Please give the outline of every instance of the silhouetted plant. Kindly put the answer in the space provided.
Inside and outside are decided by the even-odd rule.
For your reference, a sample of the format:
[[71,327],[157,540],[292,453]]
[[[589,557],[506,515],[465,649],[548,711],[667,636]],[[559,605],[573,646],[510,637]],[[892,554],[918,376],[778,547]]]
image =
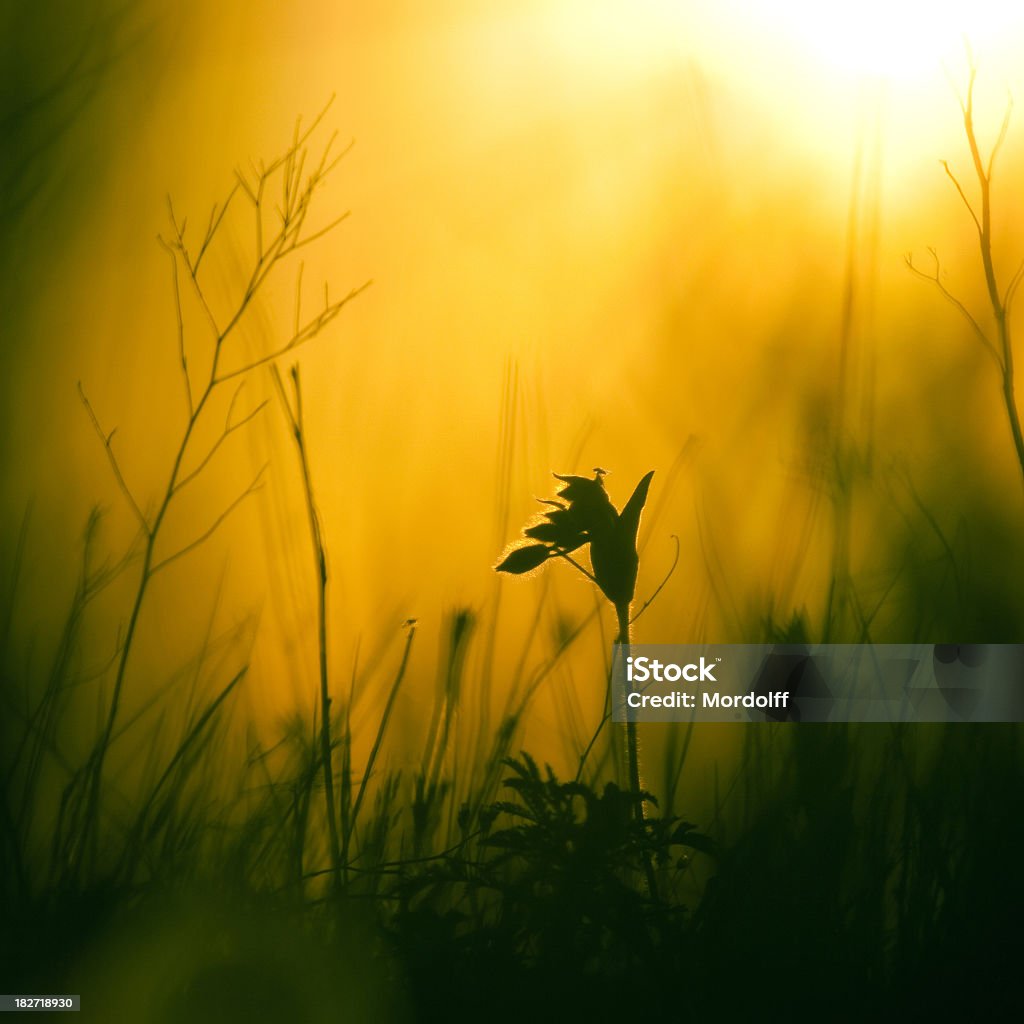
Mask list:
[[[564,870],[574,885],[581,875],[615,873],[636,869],[647,854],[663,865],[672,862],[671,847],[679,845],[714,854],[713,841],[695,831],[696,826],[673,815],[636,820],[635,809],[638,799],[656,806],[658,801],[649,793],[633,794],[609,781],[601,794],[580,781],[560,782],[548,765],[542,775],[534,759],[524,750],[518,758],[504,758],[503,763],[515,773],[504,784],[514,791],[519,801],[495,801],[490,808],[490,815],[505,814],[521,823],[490,833],[483,844],[506,852],[496,862],[518,855],[541,872]],[[577,813],[581,804],[585,812],[581,818]]]
[[[620,513],[612,504],[604,485],[605,471],[597,467],[594,479],[579,476],[554,474],[563,483],[555,499],[540,499],[549,508],[541,521],[525,528],[523,534],[533,542],[513,548],[496,567],[496,571],[520,575],[537,569],[554,557],[563,559],[595,584],[614,607],[618,626],[616,643],[626,648],[631,642],[630,608],[634,597],[639,563],[636,541],[641,514],[646,503],[653,470],[643,477]],[[641,824],[644,817],[636,723],[627,720],[627,758],[634,813]],[[572,553],[588,544],[590,549],[591,571],[574,559]],[[647,878],[652,894],[655,890],[654,875],[647,860]]]
[[991,198],[991,186],[995,161],[1007,134],[1013,105],[1009,102],[997,137],[985,161],[982,155],[974,124],[973,93],[978,69],[971,65],[965,99],[960,101],[965,134],[978,187],[979,211],[969,198],[963,186],[946,161],[942,161],[944,170],[974,222],[977,234],[985,286],[994,326],[994,338],[961,300],[942,281],[939,257],[934,247],[928,250],[932,261],[932,271],[926,272],[915,265],[912,255],[906,255],[906,264],[912,272],[933,284],[944,298],[958,311],[995,365],[1000,375],[1003,402],[1019,467],[1024,476],[1024,435],[1016,399],[1014,356],[1011,333],[1010,318],[1016,295],[1024,279],[1024,260],[1020,264],[1004,286],[1000,287],[993,252]]
[[[172,551],[160,550],[168,513],[183,490],[205,472],[224,444],[262,410],[263,402],[241,416],[234,411],[247,375],[306,344],[321,333],[368,284],[354,288],[338,299],[332,299],[325,283],[322,306],[310,316],[301,310],[302,274],[299,266],[294,328],[282,338],[274,340],[260,354],[231,357],[229,349],[247,312],[273,273],[288,259],[335,228],[347,213],[316,229],[307,224],[315,197],[346,150],[334,154],[335,135],[330,136],[319,158],[309,159],[309,141],[326,113],[326,107],[305,131],[297,122],[291,146],[273,162],[254,165],[250,174],[236,173],[236,181],[223,203],[213,205],[207,225],[195,242],[186,239],[186,219],[179,220],[169,201],[171,239],[160,239],[170,258],[185,416],[155,513],[147,513],[128,482],[112,444],[115,431],[104,429],[80,384],[78,389],[93,427],[104,448],[117,484],[137,521],[142,540],[141,567],[116,660],[113,684],[101,727],[86,767],[69,782],[64,798],[69,826],[62,843],[71,872],[76,875],[86,857],[96,859],[105,760],[114,736],[143,606],[153,580],[167,567],[199,548],[223,525],[237,507],[259,488],[265,468],[193,539]],[[214,308],[201,270],[234,201],[244,195],[253,215],[253,249],[247,276],[223,313]],[[209,340],[198,373],[189,365],[185,318],[180,285],[184,277],[200,309]],[[205,452],[195,452],[200,421],[212,411],[213,400],[229,383],[235,386],[221,431]],[[279,185],[281,198],[270,199],[269,190]]]
[[320,753],[324,785],[325,813],[328,830],[329,855],[331,860],[335,890],[339,892],[342,885],[342,845],[339,835],[334,789],[333,746],[331,735],[331,704],[327,632],[328,562],[320,514],[316,501],[309,462],[299,365],[291,366],[292,399],[288,398],[278,366],[271,364],[271,374],[298,456],[316,573],[317,613],[317,637],[320,713]]
[[[687,849],[717,855],[713,842],[676,816],[638,818],[634,811],[639,800],[656,803],[648,793],[634,794],[609,781],[601,791],[579,781],[560,781],[549,766],[542,771],[528,752],[501,762],[512,772],[503,783],[513,797],[489,804],[480,816],[482,833],[476,857],[467,843],[427,865],[407,865],[396,893],[401,905],[393,925],[397,938],[412,959],[424,963],[424,949],[442,942],[447,954],[460,956],[464,973],[525,971],[535,985],[540,977],[618,979],[651,965],[683,935],[689,912],[680,902],[655,900],[638,891],[631,881],[650,859],[669,872],[688,868]],[[462,891],[466,898],[451,904],[450,892]]]
[[[611,503],[604,485],[605,470],[596,469],[594,480],[578,476],[554,474],[563,484],[554,500],[541,499],[550,508],[542,521],[524,529],[523,534],[535,542],[515,547],[495,569],[500,572],[523,574],[538,568],[551,558],[559,557],[567,561],[598,586],[619,614],[619,643],[629,643],[628,610],[634,596],[638,567],[636,540],[641,513],[646,502],[653,471],[645,475],[620,513]],[[590,544],[591,573],[571,557],[571,552]]]

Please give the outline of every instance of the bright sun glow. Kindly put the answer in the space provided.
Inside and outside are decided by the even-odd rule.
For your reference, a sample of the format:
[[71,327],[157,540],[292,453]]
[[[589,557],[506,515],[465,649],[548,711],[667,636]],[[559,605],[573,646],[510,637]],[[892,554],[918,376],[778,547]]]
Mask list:
[[985,47],[1022,21],[1021,0],[826,0],[751,0],[735,6],[747,9],[757,22],[792,40],[820,62],[848,73],[904,79],[927,73],[946,61],[963,59],[965,40],[973,46]]

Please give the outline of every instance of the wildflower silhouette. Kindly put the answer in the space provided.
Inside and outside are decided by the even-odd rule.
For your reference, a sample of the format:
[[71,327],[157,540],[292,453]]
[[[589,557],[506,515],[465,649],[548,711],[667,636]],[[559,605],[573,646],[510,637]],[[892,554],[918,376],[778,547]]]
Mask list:
[[[555,499],[540,499],[548,508],[541,521],[525,528],[522,533],[533,542],[513,548],[495,568],[499,572],[521,575],[539,568],[552,558],[562,558],[596,584],[615,609],[618,626],[617,645],[630,645],[630,607],[634,596],[639,563],[636,542],[641,514],[646,503],[653,472],[648,472],[640,481],[620,513],[612,503],[604,486],[605,470],[597,468],[593,479],[580,476],[553,474],[562,484]],[[644,795],[640,779],[638,741],[635,721],[627,721],[627,765],[637,820],[644,828]],[[591,571],[575,559],[572,553],[589,544]],[[657,895],[653,870],[648,858],[646,864],[648,885],[652,896]]]
[[[553,474],[563,484],[554,500],[542,498],[542,503],[550,507],[543,521],[524,529],[523,535],[535,542],[514,548],[496,567],[496,571],[514,574],[523,574],[539,568],[551,557],[559,557],[568,561],[597,585],[618,612],[624,609],[625,617],[619,616],[619,643],[628,643],[628,610],[634,596],[638,567],[636,540],[641,513],[646,502],[653,471],[643,477],[620,513],[611,502],[604,485],[605,470],[596,469],[594,480],[580,476]],[[586,545],[590,545],[591,573],[571,557],[571,553]]]

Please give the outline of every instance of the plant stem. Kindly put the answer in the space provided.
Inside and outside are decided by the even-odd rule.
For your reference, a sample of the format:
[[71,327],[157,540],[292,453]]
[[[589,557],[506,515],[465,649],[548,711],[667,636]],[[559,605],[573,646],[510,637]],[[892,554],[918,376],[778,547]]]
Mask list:
[[333,776],[333,747],[331,735],[331,699],[329,689],[327,638],[327,598],[328,570],[320,520],[315,501],[306,448],[299,373],[297,365],[291,370],[296,403],[294,436],[299,456],[304,494],[317,573],[317,621],[319,676],[321,709],[321,749],[331,861],[336,887],[340,888],[342,879],[339,841],[335,806]]
[[[627,717],[626,727],[627,733],[627,758],[630,788],[635,800],[634,811],[638,825],[643,828],[645,820],[645,811],[641,784],[639,762],[639,747],[636,722]],[[618,626],[616,642],[620,647],[619,655],[624,659],[628,657],[631,640],[630,603],[626,600],[615,604]],[[645,848],[643,852],[644,869],[650,896],[654,899],[658,898],[657,882],[649,853]]]
[[[291,254],[325,234],[341,221],[336,220],[325,229],[302,235],[314,193],[340,156],[329,162],[332,136],[316,169],[305,172],[306,143],[323,116],[323,112],[303,134],[297,124],[293,143],[283,156],[258,171],[254,186],[241,177],[218,212],[212,215],[203,241],[194,257],[185,240],[185,221],[178,221],[168,199],[173,235],[170,242],[161,241],[172,261],[179,355],[188,407],[188,417],[175,454],[164,492],[151,523],[130,490],[111,446],[112,433],[104,433],[83,390],[79,389],[91,421],[107,452],[117,483],[140,523],[145,537],[142,566],[120,648],[111,696],[103,727],[81,775],[76,775],[65,794],[66,799],[80,786],[84,786],[84,802],[76,800],[79,827],[68,858],[73,877],[78,874],[87,856],[90,868],[95,868],[98,856],[104,768],[120,711],[129,661],[135,644],[140,617],[152,580],[163,568],[203,544],[246,496],[252,493],[260,476],[216,518],[208,530],[160,561],[155,556],[164,521],[178,492],[201,473],[226,437],[250,420],[255,412],[232,424],[230,405],[226,424],[218,439],[190,473],[182,469],[200,418],[220,386],[299,348],[317,335],[365,285],[332,302],[325,286],[323,310],[304,321],[301,317],[301,273],[297,295],[294,332],[288,340],[229,369],[222,368],[226,345],[274,268]],[[198,273],[203,257],[220,229],[227,206],[240,189],[249,197],[254,209],[258,250],[248,282],[222,327],[213,311]],[[179,265],[184,268],[213,334],[211,360],[199,396],[196,400],[184,345],[185,327],[179,287]],[[263,235],[267,182],[279,172],[283,180],[285,198],[283,208],[278,208],[279,226],[265,246]]]
[[[627,723],[627,756],[629,779],[631,790],[634,796],[639,796],[641,791],[636,723],[630,719]],[[628,656],[628,652],[631,642],[631,630],[628,605],[620,603],[616,605],[616,611],[618,623],[618,634],[616,638],[616,644],[621,646],[620,656],[624,659]],[[642,803],[638,801],[636,805],[638,820],[643,820],[643,810]]]
[[104,727],[91,758],[92,763],[88,766],[86,807],[82,827],[79,856],[74,863],[81,866],[80,854],[88,853],[94,866],[98,854],[99,820],[101,813],[101,792],[105,758],[112,741],[130,657],[142,609],[153,575],[154,551],[161,528],[176,491],[183,461],[197,421],[213,390],[212,383],[205,390],[191,413],[176,453],[165,492],[152,523],[147,530],[141,570],[119,655],[112,693]]
[[334,791],[333,752],[327,635],[327,605],[328,577],[327,559],[320,518],[316,504],[308,458],[304,421],[300,373],[297,365],[291,368],[294,407],[289,403],[277,367],[272,365],[272,377],[288,421],[298,457],[316,575],[319,690],[321,720],[320,735],[320,752],[324,785],[325,806],[333,883],[337,893],[342,889],[342,858]]
[[1014,361],[1009,322],[1009,311],[1018,278],[1005,293],[1001,292],[997,281],[992,248],[991,207],[991,181],[994,160],[1005,134],[1009,116],[1008,110],[1002,129],[986,166],[982,158],[973,121],[973,89],[975,74],[973,68],[963,109],[964,126],[974,168],[979,184],[981,207],[980,221],[975,217],[987,292],[995,321],[1002,376],[1002,393],[1018,463],[1024,477],[1024,435],[1016,402]]

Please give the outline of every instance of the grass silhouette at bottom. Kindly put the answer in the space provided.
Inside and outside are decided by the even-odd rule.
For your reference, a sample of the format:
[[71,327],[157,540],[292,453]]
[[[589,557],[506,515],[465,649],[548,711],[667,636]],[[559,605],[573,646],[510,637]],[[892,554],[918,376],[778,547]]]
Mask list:
[[[221,1020],[469,1020],[665,1014],[675,1020],[791,1014],[798,1019],[857,1020],[989,1011],[1014,998],[1016,937],[1024,894],[1017,853],[1024,835],[1024,786],[1017,726],[871,727],[833,725],[749,726],[743,764],[713,826],[697,828],[670,813],[637,820],[629,790],[561,781],[526,754],[504,761],[505,793],[462,821],[466,835],[449,849],[423,855],[353,859],[345,892],[270,883],[287,877],[287,864],[258,866],[209,856],[162,870],[152,851],[133,847],[152,872],[146,880],[140,863],[133,882],[96,878],[77,890],[45,888],[6,905],[0,929],[0,962],[6,991],[81,991],[88,1019],[198,1020],[222,1006]],[[644,885],[645,856],[659,875],[657,898]],[[223,821],[194,827],[223,833]]]

